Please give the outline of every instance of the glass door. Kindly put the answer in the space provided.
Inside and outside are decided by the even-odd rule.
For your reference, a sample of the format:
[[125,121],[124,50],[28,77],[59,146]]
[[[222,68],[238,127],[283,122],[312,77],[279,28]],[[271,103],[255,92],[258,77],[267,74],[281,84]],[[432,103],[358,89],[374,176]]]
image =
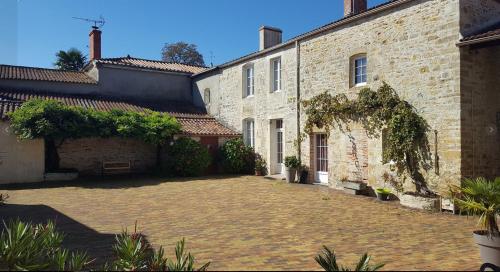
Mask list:
[[315,166],[316,170],[315,175],[315,181],[322,184],[328,184],[328,151],[327,134],[315,134]]

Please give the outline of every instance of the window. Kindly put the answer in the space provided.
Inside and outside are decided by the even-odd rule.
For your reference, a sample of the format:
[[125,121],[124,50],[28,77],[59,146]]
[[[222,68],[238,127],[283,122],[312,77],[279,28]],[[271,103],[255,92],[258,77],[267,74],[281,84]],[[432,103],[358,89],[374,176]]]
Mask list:
[[211,100],[210,88],[209,90],[208,88],[204,90],[204,103],[206,104],[210,104]]
[[244,68],[245,84],[244,83],[245,88],[244,93],[244,97],[253,96],[254,94],[254,70],[253,66],[248,66]]
[[328,172],[328,152],[327,135],[325,134],[316,134],[316,171],[319,172]]
[[272,69],[271,79],[272,89],[271,87],[272,92],[279,91],[281,90],[281,58],[277,58],[272,60],[271,61],[271,71]]
[[252,119],[247,119],[243,121],[244,137],[244,141],[247,146],[254,147],[255,145],[255,139],[254,132],[255,134],[254,127],[254,120]]
[[352,63],[351,74],[352,72],[352,86],[361,86],[366,84],[367,82],[367,59],[366,55],[362,54],[364,55],[358,55],[353,58]]

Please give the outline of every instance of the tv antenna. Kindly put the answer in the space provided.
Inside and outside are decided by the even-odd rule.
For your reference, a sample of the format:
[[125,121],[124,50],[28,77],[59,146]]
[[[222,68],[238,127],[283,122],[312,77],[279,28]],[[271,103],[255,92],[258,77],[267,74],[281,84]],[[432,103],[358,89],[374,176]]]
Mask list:
[[105,20],[103,16],[101,15],[99,18],[99,20],[85,18],[75,17],[71,17],[74,19],[80,20],[92,23],[95,25],[91,28],[98,29],[104,26],[105,22]]

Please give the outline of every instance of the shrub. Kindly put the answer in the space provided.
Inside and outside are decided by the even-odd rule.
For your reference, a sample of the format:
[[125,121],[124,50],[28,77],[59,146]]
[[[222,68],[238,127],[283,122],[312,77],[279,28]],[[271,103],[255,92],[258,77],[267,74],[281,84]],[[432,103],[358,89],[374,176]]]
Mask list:
[[211,162],[211,157],[208,151],[208,149],[193,139],[183,137],[175,140],[173,144],[167,148],[167,153],[168,157],[166,163],[166,170],[171,174],[179,176],[198,176],[203,174],[207,169]]
[[284,161],[285,166],[289,168],[293,168],[297,169],[300,165],[300,163],[299,159],[295,156],[289,156],[285,157],[285,163]]
[[347,267],[342,266],[338,265],[336,255],[334,251],[329,249],[328,247],[324,246],[322,253],[315,258],[316,262],[326,271],[377,271],[385,265],[383,264],[379,264],[374,266],[370,266],[369,263],[372,257],[365,253],[361,258],[356,266],[354,270],[352,270]]
[[499,238],[500,234],[496,217],[500,215],[500,177],[493,181],[489,181],[484,178],[470,179],[466,179],[463,184],[463,187],[460,189],[461,197],[455,199],[456,204],[463,210],[470,214],[479,215],[479,225],[483,227],[487,231],[489,236],[495,236]]
[[255,154],[255,171],[260,171],[263,175],[267,174],[267,164],[265,159],[259,154]]
[[49,221],[46,225],[38,224],[37,226],[30,223],[25,223],[19,220],[12,220],[7,223],[4,222],[4,229],[0,236],[0,267],[6,267],[10,270],[55,270],[64,271],[68,270],[79,271],[84,269],[90,262],[86,253],[74,252],[71,253],[61,247],[64,235],[55,230],[55,224]]
[[102,270],[123,271],[206,271],[211,262],[207,263],[198,269],[195,269],[195,257],[189,252],[185,253],[185,240],[183,239],[177,242],[175,250],[175,260],[169,259],[164,256],[164,250],[162,246],[158,250],[154,250],[147,241],[143,234],[137,232],[136,230],[130,235],[125,229],[121,234],[116,236],[116,243],[113,248],[116,254],[116,259],[111,267],[107,266]]
[[255,154],[253,148],[246,146],[241,138],[236,138],[226,142],[219,150],[219,160],[221,167],[225,173],[234,174],[253,174],[255,167]]

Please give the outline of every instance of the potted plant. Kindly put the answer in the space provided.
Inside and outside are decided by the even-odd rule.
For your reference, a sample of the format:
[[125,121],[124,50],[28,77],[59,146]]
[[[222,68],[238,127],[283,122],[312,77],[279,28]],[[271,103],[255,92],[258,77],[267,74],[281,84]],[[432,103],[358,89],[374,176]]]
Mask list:
[[383,201],[388,201],[392,192],[390,189],[384,188],[377,188],[376,191],[377,199]]
[[288,183],[295,182],[296,177],[296,173],[297,169],[300,165],[300,162],[296,156],[288,156],[286,157],[285,158],[285,163],[284,161],[285,167],[285,176],[286,180]]
[[476,231],[473,234],[475,242],[479,245],[481,257],[483,261],[500,267],[500,233],[496,217],[500,215],[500,178],[497,178],[493,181],[489,181],[484,178],[478,178],[476,179],[468,179],[464,180],[461,190],[461,196],[455,199],[455,203],[459,206],[460,209],[469,213],[469,214],[480,215],[478,224],[484,229]]
[[304,165],[302,165],[300,166],[299,177],[299,183],[306,184],[308,183],[308,178],[309,170],[308,166]]
[[267,164],[265,160],[260,154],[256,154],[255,165],[255,175],[258,176],[262,176],[266,174],[267,170]]

